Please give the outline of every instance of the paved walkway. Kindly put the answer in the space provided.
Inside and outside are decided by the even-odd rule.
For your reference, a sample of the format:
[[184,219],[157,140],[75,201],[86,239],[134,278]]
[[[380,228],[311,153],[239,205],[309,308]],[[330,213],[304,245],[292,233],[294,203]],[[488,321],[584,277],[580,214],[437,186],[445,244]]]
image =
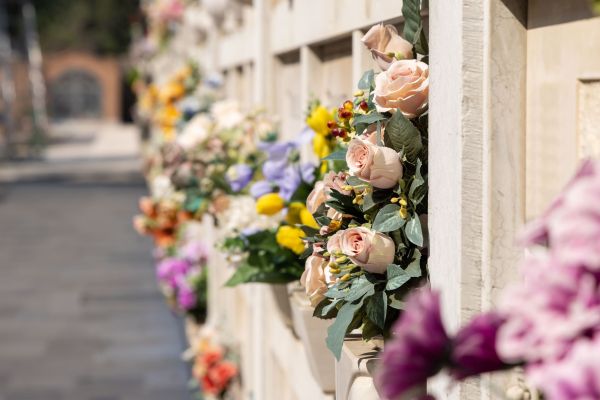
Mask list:
[[27,183],[0,183],[0,400],[188,400],[186,367],[179,359],[183,343],[176,321],[165,306],[155,284],[150,240],[138,237],[131,227],[131,218],[135,210],[137,197],[146,192],[141,179],[124,178],[114,172],[112,181],[105,176],[101,182],[79,176],[72,181],[66,174],[62,178],[35,180],[30,175]]

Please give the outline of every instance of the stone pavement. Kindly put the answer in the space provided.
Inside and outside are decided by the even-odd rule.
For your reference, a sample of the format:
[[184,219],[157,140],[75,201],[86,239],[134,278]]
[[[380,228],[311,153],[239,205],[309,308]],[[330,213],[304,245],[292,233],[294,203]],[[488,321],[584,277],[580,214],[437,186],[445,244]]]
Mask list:
[[[188,376],[185,364],[180,361],[183,343],[178,323],[166,308],[155,284],[150,241],[137,235],[131,227],[131,218],[136,210],[136,199],[146,191],[140,176],[124,175],[114,171],[100,181],[80,175],[75,180],[64,174],[54,180],[27,174],[27,182],[0,183],[0,355],[0,400],[181,400],[190,398],[186,387]],[[107,163],[86,160],[98,168],[107,167]],[[78,170],[78,162],[72,161],[73,170]]]

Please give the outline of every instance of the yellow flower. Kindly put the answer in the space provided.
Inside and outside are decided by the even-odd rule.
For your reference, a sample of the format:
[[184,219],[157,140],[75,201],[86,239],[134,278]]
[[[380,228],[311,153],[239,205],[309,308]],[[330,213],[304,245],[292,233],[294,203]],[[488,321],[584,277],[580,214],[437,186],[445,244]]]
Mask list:
[[290,225],[295,225],[300,224],[308,226],[316,229],[320,228],[313,216],[308,210],[305,204],[298,202],[293,202],[288,206],[288,210],[286,218],[286,222]]
[[315,229],[319,229],[319,226],[314,217],[308,210],[305,206],[301,211],[300,214],[301,223],[304,225],[311,227]]
[[299,202],[292,202],[288,207],[286,218],[286,222],[290,225],[302,224],[301,217],[301,212],[307,207],[303,203]]
[[333,147],[333,143],[326,137],[319,134],[316,134],[313,139],[313,150],[316,156],[320,158],[327,157],[332,151]]
[[164,104],[168,104],[173,102],[181,98],[185,93],[185,88],[182,83],[178,82],[170,82],[162,87],[159,93],[159,97],[160,101]]
[[329,134],[329,129],[327,125],[328,122],[334,120],[334,115],[323,106],[319,106],[312,110],[311,114],[307,117],[306,122],[309,127],[319,135],[325,136]]
[[180,112],[174,105],[168,105],[160,109],[156,118],[164,134],[166,140],[172,140],[175,135],[175,127],[181,116]]
[[270,193],[264,195],[257,200],[256,206],[256,210],[258,214],[267,215],[273,215],[279,212],[285,207],[285,203],[283,199],[276,193]]
[[279,228],[276,234],[276,240],[279,245],[284,248],[291,249],[295,254],[300,254],[304,252],[305,246],[302,240],[304,236],[304,232],[299,228],[293,227],[288,225],[284,225]]

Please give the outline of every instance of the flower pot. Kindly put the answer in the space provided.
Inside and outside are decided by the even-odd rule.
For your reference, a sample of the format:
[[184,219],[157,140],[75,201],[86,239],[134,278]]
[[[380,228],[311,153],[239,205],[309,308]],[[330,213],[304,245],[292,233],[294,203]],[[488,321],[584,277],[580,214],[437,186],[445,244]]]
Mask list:
[[377,357],[377,351],[373,349],[373,344],[362,341],[360,334],[351,334],[345,339],[340,361],[335,365],[336,375],[336,400],[379,400],[380,398],[373,383],[372,375]]
[[286,326],[293,330],[292,313],[290,303],[290,299],[287,286],[284,284],[271,284],[269,286],[280,317]]
[[323,320],[313,316],[314,309],[304,291],[295,290],[291,292],[291,299],[294,327],[296,332],[303,344],[311,371],[315,379],[325,393],[333,393],[335,390],[335,359],[331,353],[327,348],[326,343],[327,329],[333,321],[329,320]]

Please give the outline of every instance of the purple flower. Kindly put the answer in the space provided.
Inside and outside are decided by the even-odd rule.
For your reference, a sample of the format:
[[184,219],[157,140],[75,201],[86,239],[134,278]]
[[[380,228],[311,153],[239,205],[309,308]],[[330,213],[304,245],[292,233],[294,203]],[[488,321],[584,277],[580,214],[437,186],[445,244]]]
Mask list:
[[480,374],[504,369],[510,366],[501,360],[496,350],[496,343],[498,331],[505,319],[497,313],[493,312],[489,312],[478,315],[459,331],[452,342],[451,367],[451,373],[454,379],[460,380]]
[[315,135],[315,132],[307,126],[302,130],[292,142],[296,145],[295,146],[299,147],[306,144],[311,143]]
[[600,335],[590,340],[582,340],[575,344],[569,354],[559,361],[529,367],[526,372],[528,380],[533,386],[543,389],[545,399],[552,400],[588,400],[600,398],[600,370],[599,366],[600,354]]
[[292,197],[298,188],[302,181],[302,178],[298,166],[289,166],[284,170],[284,174],[282,178],[279,182],[280,192],[280,196],[285,200],[289,201]]
[[193,288],[186,282],[182,282],[178,285],[177,298],[177,302],[179,307],[183,310],[189,310],[193,309],[196,305],[197,301],[197,297],[195,292]]
[[287,159],[278,159],[276,160],[267,160],[263,165],[262,171],[265,178],[269,181],[276,182],[284,178],[284,174],[288,164]]
[[535,363],[558,359],[566,354],[577,340],[600,330],[600,283],[597,275],[583,268],[567,267],[557,262],[551,253],[546,252],[526,258],[522,268],[526,281],[508,288],[501,298],[499,309],[506,317],[506,321],[499,330],[497,346],[498,352],[503,359],[509,362],[524,362]]
[[171,258],[166,258],[159,263],[157,267],[157,277],[162,283],[167,285],[173,289],[177,287],[179,277],[188,273],[191,268],[191,264],[186,260],[177,258],[173,258],[169,257]]
[[266,194],[273,192],[273,186],[270,182],[265,180],[261,180],[253,184],[250,188],[250,195],[256,199]]
[[290,150],[296,147],[294,143],[290,142],[261,142],[258,146],[259,148],[268,154],[269,159],[276,160],[281,160],[287,158]]
[[447,363],[450,340],[442,323],[440,310],[439,293],[422,290],[411,295],[406,302],[406,308],[394,328],[395,338],[386,344],[379,369],[376,374],[375,379],[380,392],[385,399],[395,399],[400,397],[413,398],[420,396],[425,396],[425,384],[428,378],[435,375]]
[[312,183],[315,179],[315,167],[313,164],[309,163],[305,163],[300,166],[300,171],[302,178],[303,181],[307,183]]
[[234,192],[238,192],[244,189],[248,184],[251,180],[253,176],[253,171],[251,167],[245,164],[236,164],[229,168],[226,174],[226,178],[231,188]]
[[[538,218],[534,220],[525,227],[523,232],[520,236],[519,242],[527,246],[535,244],[547,244],[550,239],[552,227],[550,226],[553,219],[557,218],[557,214],[565,205],[566,197],[579,182],[590,179],[598,181],[600,174],[600,161],[586,160],[580,166],[575,175],[566,186],[558,197],[554,200],[546,211]],[[584,202],[594,200],[587,196],[581,199]]]
[[195,240],[196,241],[191,241],[184,245],[180,250],[181,255],[187,260],[192,263],[198,265],[205,265],[208,259],[209,253],[207,246],[201,241]]

